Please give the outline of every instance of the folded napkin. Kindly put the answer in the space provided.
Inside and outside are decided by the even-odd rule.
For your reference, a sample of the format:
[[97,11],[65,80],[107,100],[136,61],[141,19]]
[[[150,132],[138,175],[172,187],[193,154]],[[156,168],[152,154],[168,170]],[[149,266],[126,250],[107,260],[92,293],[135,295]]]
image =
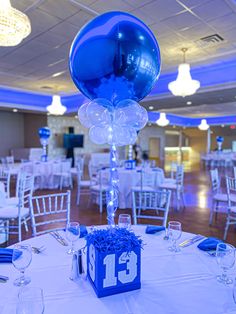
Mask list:
[[206,239],[199,243],[197,247],[201,250],[206,251],[216,250],[217,244],[219,243],[223,243],[223,241],[219,239],[212,237],[210,237]]
[[[88,233],[87,229],[85,225],[80,225],[80,238],[81,238],[85,237]],[[71,230],[69,231],[75,235],[78,235],[78,230],[75,228],[72,227],[68,230]],[[63,230],[66,231],[66,229]]]
[[166,228],[162,226],[148,225],[146,228],[145,233],[148,234],[154,234],[158,232],[166,230],[164,229]]
[[[0,248],[0,263],[11,263],[12,261],[13,249],[4,248]],[[21,256],[22,252],[18,250],[14,250],[16,251],[15,255],[15,259],[19,258]]]

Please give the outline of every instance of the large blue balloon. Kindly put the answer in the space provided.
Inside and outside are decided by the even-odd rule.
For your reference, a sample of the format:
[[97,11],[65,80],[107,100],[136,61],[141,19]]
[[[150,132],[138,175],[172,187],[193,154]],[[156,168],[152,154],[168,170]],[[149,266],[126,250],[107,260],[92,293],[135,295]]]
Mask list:
[[51,133],[49,128],[47,127],[43,127],[38,129],[38,134],[41,139],[47,139],[49,138]]
[[141,21],[135,17],[129,14],[121,12],[108,12],[97,17],[84,26],[74,39],[71,47],[69,61],[70,70],[73,81],[80,91],[87,97],[91,99],[100,98],[104,98],[112,102],[113,106],[123,99],[131,99],[137,101],[142,99],[149,94],[159,75],[160,71],[160,52],[158,44],[151,30]]

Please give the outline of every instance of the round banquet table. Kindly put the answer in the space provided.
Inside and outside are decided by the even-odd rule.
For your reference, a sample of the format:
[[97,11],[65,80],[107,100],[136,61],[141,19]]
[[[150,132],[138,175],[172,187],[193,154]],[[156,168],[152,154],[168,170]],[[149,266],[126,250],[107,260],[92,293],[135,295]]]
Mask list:
[[[136,186],[141,184],[141,174],[140,169],[134,169],[130,170],[123,168],[117,168],[118,172],[119,180],[118,184],[119,190],[119,208],[122,209],[131,208],[132,206],[132,198],[131,191],[132,187]],[[151,167],[148,171],[151,175],[156,176],[156,180],[157,186],[163,182],[164,178],[164,172],[162,177],[159,172],[152,171]],[[102,170],[107,173],[108,176],[109,169]]]
[[[151,314],[155,313],[166,314],[213,314],[236,313],[236,306],[233,301],[232,292],[232,285],[226,286],[217,282],[216,277],[219,271],[215,258],[198,249],[196,243],[188,247],[182,249],[180,253],[174,254],[168,251],[169,241],[163,240],[163,232],[152,235],[145,234],[145,226],[134,226],[133,229],[136,234],[141,236],[145,244],[141,254],[141,289],[101,298],[97,298],[88,280],[82,279],[76,283],[69,279],[71,267],[71,256],[67,255],[66,251],[68,247],[63,246],[49,234],[30,239],[24,242],[38,247],[43,245],[47,248],[44,253],[33,255],[32,263],[25,273],[30,276],[32,281],[30,285],[34,287],[39,287],[43,289],[45,302],[45,314],[56,314],[75,313],[92,314],[96,313],[103,314]],[[19,276],[19,272],[15,270],[12,264],[1,264],[0,274],[11,277],[8,282],[0,285],[0,314],[7,314],[15,313],[18,288],[13,285],[15,278]],[[80,239],[77,243],[77,248],[84,247],[85,239]],[[193,235],[187,233],[183,233],[180,241],[187,239]],[[235,269],[232,269],[231,275],[235,274]],[[64,231],[60,234],[65,236]]]

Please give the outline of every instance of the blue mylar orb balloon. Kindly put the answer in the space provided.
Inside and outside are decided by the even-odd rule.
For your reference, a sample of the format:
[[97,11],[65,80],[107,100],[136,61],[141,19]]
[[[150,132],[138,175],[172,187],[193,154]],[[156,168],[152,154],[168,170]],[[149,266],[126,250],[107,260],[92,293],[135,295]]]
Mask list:
[[142,99],[149,94],[159,75],[161,62],[159,46],[151,30],[139,19],[127,13],[119,12],[108,12],[97,17],[84,26],[77,35],[74,40],[71,47],[69,59],[69,65],[72,79],[80,91],[87,97],[92,100],[96,98],[104,98],[112,102],[113,107],[122,99],[131,99],[137,101]]
[[38,134],[41,139],[48,139],[50,137],[51,133],[49,128],[47,127],[43,127],[38,129]]

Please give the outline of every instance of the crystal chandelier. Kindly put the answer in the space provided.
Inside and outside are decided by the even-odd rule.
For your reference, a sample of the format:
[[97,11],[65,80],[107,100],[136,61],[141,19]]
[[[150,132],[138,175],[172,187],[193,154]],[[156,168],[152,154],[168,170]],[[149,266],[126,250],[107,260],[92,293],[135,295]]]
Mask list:
[[31,26],[29,18],[25,14],[11,6],[10,0],[1,0],[0,7],[0,46],[16,46],[25,38],[31,33]]
[[181,49],[183,53],[183,63],[179,65],[177,78],[176,80],[169,83],[168,86],[169,90],[171,91],[174,96],[183,96],[181,97],[189,96],[195,93],[200,86],[200,82],[196,80],[192,80],[192,78],[190,72],[190,66],[189,64],[185,62],[185,54],[187,50],[187,48],[182,48],[184,49]]
[[47,106],[47,109],[50,114],[55,115],[62,115],[66,112],[67,108],[63,105],[62,105],[61,101],[61,97],[59,95],[55,95],[52,97],[52,101],[51,105]]
[[202,119],[200,124],[199,124],[198,128],[203,131],[208,130],[209,126],[207,123],[207,120],[206,119]]
[[161,112],[158,120],[156,121],[157,125],[164,127],[168,125],[169,124],[169,120],[166,118],[166,114]]

